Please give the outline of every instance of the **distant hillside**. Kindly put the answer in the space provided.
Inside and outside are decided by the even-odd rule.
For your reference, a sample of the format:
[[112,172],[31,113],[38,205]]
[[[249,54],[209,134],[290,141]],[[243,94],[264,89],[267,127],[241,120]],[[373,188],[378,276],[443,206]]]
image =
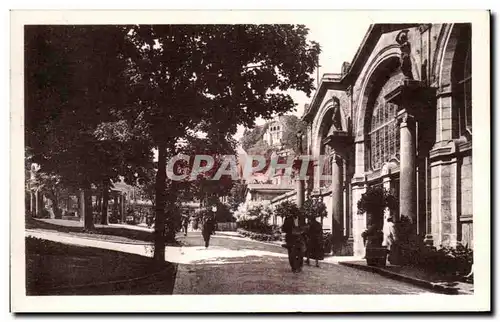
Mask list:
[[280,150],[287,149],[291,149],[295,152],[297,145],[297,131],[302,130],[304,134],[303,147],[307,140],[305,137],[306,129],[305,125],[296,115],[284,115],[275,118],[267,122],[263,125],[250,129],[245,130],[240,142],[243,149],[249,154],[264,155],[277,150],[278,146],[270,146],[264,139],[264,135],[269,128],[269,125],[273,123],[280,123],[283,127],[283,131]]

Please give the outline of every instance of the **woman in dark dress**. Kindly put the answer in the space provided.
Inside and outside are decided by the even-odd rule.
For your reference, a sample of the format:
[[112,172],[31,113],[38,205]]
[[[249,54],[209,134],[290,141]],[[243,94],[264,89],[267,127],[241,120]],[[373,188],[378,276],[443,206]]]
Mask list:
[[314,217],[310,217],[308,226],[308,237],[307,258],[307,262],[306,260],[307,265],[310,265],[310,258],[315,259],[316,263],[316,267],[319,267],[319,260],[324,260],[323,239],[323,232],[322,225]]

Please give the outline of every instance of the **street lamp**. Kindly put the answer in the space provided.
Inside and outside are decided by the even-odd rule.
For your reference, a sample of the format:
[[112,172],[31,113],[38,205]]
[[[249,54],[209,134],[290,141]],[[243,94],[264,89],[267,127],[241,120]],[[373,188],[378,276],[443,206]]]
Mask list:
[[[297,207],[300,208],[303,206],[304,200],[304,182],[300,177],[300,169],[299,167],[296,181],[296,185],[297,197],[296,196]],[[302,154],[303,153],[302,146],[303,133],[300,129],[297,133],[297,153],[300,158]],[[304,218],[301,219],[304,220]]]
[[296,135],[297,137],[297,149],[299,154],[301,154],[303,153],[302,148],[302,144],[303,134],[302,130],[299,130]]

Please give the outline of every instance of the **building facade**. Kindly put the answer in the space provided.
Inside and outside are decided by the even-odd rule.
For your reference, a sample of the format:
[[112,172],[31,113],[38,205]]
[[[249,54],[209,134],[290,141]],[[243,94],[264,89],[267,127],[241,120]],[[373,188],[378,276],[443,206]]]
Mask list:
[[328,161],[321,165],[317,161],[314,167],[321,167],[327,179],[316,176],[310,184],[313,196],[323,198],[330,214],[324,222],[325,228],[331,229],[338,254],[363,255],[364,249],[361,233],[367,228],[366,215],[357,212],[357,202],[369,186],[383,186],[399,198],[399,209],[395,216],[406,216],[414,225],[416,234],[427,243],[436,246],[454,246],[460,243],[473,247],[472,176],[471,24],[377,24],[370,27],[351,63],[344,63],[341,74],[325,74],[311,102],[307,107],[302,118],[308,125],[308,153],[314,157],[326,156]]

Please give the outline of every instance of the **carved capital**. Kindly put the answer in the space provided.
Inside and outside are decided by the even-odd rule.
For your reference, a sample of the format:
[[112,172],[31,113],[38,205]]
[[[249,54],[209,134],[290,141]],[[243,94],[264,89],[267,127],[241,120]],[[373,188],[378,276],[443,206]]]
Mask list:
[[416,120],[415,116],[414,116],[406,111],[407,110],[402,110],[400,111],[399,111],[395,118],[397,122],[400,127],[401,128],[405,127],[409,127],[414,128],[415,126]]
[[344,161],[344,156],[338,152],[335,151],[331,153],[331,157],[332,163],[336,163],[337,165],[342,166]]

